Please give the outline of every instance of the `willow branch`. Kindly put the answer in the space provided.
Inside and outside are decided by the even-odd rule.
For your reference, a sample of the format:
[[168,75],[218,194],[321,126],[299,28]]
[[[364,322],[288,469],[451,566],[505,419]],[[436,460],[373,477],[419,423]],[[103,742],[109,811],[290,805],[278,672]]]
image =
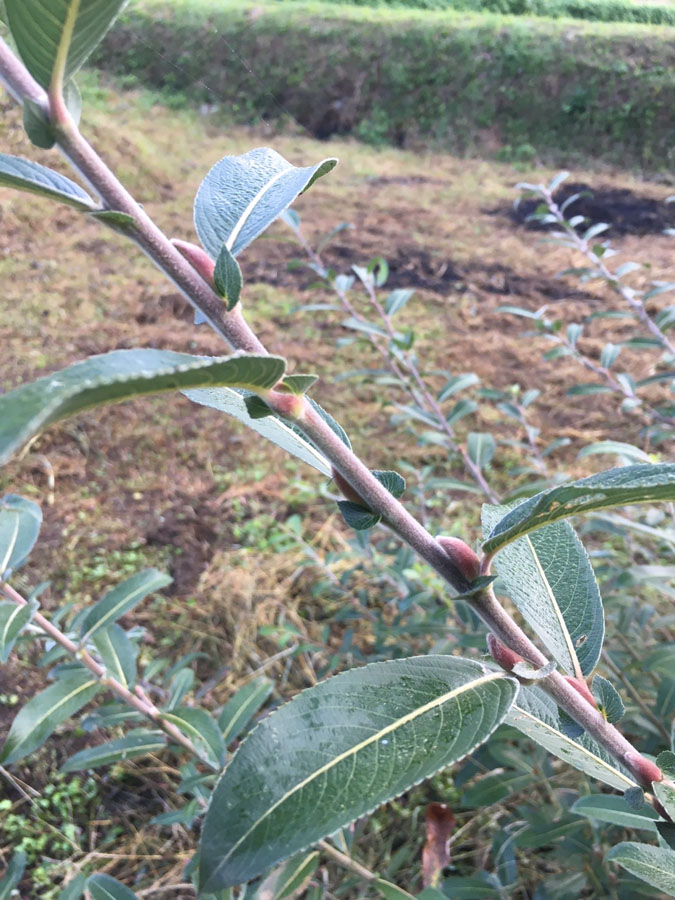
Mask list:
[[[81,648],[40,613],[35,612],[32,620],[42,631],[81,663],[108,689],[158,727],[174,742],[181,746],[202,762],[213,767],[199,752],[191,740],[186,736],[172,723],[164,719],[161,712],[144,693],[142,697],[133,693],[125,686],[109,675],[106,670],[88,651]],[[20,606],[26,606],[28,601],[6,582],[1,584],[0,591],[6,598]]]

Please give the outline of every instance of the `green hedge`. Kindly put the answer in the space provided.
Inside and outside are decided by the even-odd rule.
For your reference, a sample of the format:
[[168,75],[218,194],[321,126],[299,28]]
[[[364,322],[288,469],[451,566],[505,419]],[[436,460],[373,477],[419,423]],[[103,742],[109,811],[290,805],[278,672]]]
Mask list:
[[497,143],[511,148],[515,158],[537,152],[557,161],[591,157],[655,170],[669,168],[675,159],[674,138],[675,82],[675,31],[623,25],[601,25],[402,10],[287,2],[268,4],[214,0],[147,0],[140,8],[132,6],[110,34],[96,58],[109,72],[134,76],[145,85],[198,102],[219,102],[235,120],[247,122],[289,115],[314,134],[353,133],[365,140],[409,146],[434,144],[454,152],[482,154]]
[[632,23],[675,26],[675,8],[666,6],[648,5],[640,5],[623,0],[344,0],[354,5],[377,7],[406,7],[430,10],[463,10],[479,12],[490,12],[508,15],[521,15],[554,18],[567,17],[591,21]]

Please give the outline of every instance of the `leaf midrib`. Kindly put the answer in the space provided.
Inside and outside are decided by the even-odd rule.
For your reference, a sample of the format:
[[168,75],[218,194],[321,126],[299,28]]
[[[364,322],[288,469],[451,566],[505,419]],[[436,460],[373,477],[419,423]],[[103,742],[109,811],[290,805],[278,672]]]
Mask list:
[[580,680],[584,680],[582,671],[570,633],[559,605],[557,599],[546,574],[542,566],[535,548],[529,535],[525,535],[526,539],[538,572],[543,583],[558,621],[559,627],[568,650],[576,678]]

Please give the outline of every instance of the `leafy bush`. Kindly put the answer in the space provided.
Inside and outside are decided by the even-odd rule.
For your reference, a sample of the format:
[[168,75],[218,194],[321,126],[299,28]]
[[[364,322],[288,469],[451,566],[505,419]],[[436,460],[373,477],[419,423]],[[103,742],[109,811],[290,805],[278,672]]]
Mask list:
[[[641,5],[620,0],[344,0],[348,4],[375,7],[406,7],[430,10],[463,10],[475,12],[488,12],[509,15],[539,16],[549,18],[567,17],[592,21],[613,22],[625,22],[656,25],[675,26],[675,12],[671,7],[647,4]],[[335,4],[337,0],[327,0]]]
[[516,147],[530,146],[554,158],[573,154],[654,169],[669,168],[672,151],[673,44],[668,33],[627,26],[600,26],[454,15],[393,8],[389,10],[290,3],[263,6],[202,0],[195,9],[189,4],[132,6],[111,32],[95,59],[106,71],[137,79],[171,97],[209,104],[222,104],[237,121],[291,117],[318,137],[351,132],[367,141],[412,146],[422,140],[462,154],[480,151],[487,139]]
[[[0,662],[16,650],[39,646],[53,681],[18,710],[0,754],[3,777],[98,697],[81,728],[106,731],[122,727],[122,736],[77,751],[62,766],[64,773],[93,769],[152,754],[166,754],[178,779],[182,805],[153,818],[154,825],[191,827],[202,818],[200,846],[184,873],[200,897],[233,898],[233,894],[281,899],[308,887],[312,897],[324,897],[323,885],[313,879],[320,851],[360,879],[386,898],[412,896],[351,859],[337,834],[370,811],[470,755],[468,778],[486,761],[502,765],[462,793],[465,806],[483,806],[550,775],[550,760],[536,770],[523,757],[521,736],[537,745],[538,762],[552,755],[621,793],[578,798],[569,813],[554,821],[526,806],[525,823],[495,836],[493,852],[500,875],[442,881],[453,815],[439,803],[427,806],[422,898],[492,893],[516,882],[512,842],[527,848],[576,827],[571,815],[649,831],[656,844],[609,838],[604,858],[663,892],[674,893],[675,756],[671,735],[652,713],[639,722],[646,733],[644,754],[616,725],[626,711],[615,684],[596,672],[604,648],[605,612],[594,570],[569,518],[587,512],[600,521],[618,507],[675,501],[675,465],[653,460],[611,469],[586,478],[533,484],[531,495],[503,504],[484,477],[497,445],[490,433],[456,434],[456,395],[475,384],[468,373],[423,373],[413,351],[414,331],[394,324],[409,297],[395,290],[380,301],[388,272],[381,258],[345,277],[325,269],[318,250],[306,244],[312,270],[332,287],[351,319],[348,325],[382,355],[396,387],[412,399],[407,415],[423,419],[491,501],[482,510],[483,539],[478,553],[457,536],[435,536],[400,500],[408,485],[397,471],[369,470],[354,452],[346,432],[307,392],[319,389],[315,374],[289,371],[286,359],[268,354],[242,314],[243,276],[237,256],[282,214],[303,241],[298,219],[287,208],[337,163],[331,158],[298,168],[267,147],[223,158],[206,175],[195,198],[195,227],[202,246],[169,240],[122,185],[78,129],[79,101],[72,79],[123,5],[119,0],[72,0],[46,14],[42,0],[5,0],[6,14],[22,61],[0,42],[0,76],[23,107],[26,133],[41,148],[57,146],[83,178],[87,188],[34,161],[0,154],[0,183],[61,203],[136,243],[187,297],[199,315],[237,352],[225,357],[198,356],[150,347],[97,354],[0,396],[0,463],[5,463],[53,423],[85,410],[147,394],[180,391],[193,402],[232,416],[335,482],[342,495],[337,508],[365,551],[365,533],[384,526],[400,541],[387,581],[414,586],[418,564],[457,605],[457,633],[439,616],[437,622],[462,651],[406,656],[408,638],[378,658],[313,684],[246,730],[271,693],[267,678],[254,679],[217,710],[192,700],[195,652],[174,661],[139,659],[145,633],[120,624],[146,597],[167,587],[171,579],[153,567],[136,572],[89,604],[64,606],[46,617],[40,609],[40,586],[23,596],[14,575],[33,552],[43,520],[38,504],[11,493],[0,501]],[[132,899],[133,891],[107,873],[86,870],[65,885],[63,897]],[[672,645],[664,643],[639,662],[666,690],[662,705],[672,719]],[[538,462],[536,436],[527,426],[527,400],[491,393],[488,398],[519,423]],[[13,855],[0,884],[5,897],[21,883],[29,845]],[[661,545],[673,544],[670,530],[634,522],[635,530]],[[353,305],[357,278],[378,324]],[[650,616],[632,606],[626,613],[646,629]],[[610,665],[631,696],[641,694]],[[486,628],[488,654],[480,652]],[[643,890],[633,878],[626,890]],[[622,585],[634,574],[626,565]]]

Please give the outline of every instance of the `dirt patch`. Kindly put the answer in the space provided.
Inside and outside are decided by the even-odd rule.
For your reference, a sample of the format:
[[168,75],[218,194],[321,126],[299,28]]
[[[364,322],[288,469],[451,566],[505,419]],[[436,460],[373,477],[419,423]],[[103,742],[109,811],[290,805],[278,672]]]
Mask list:
[[[607,186],[593,187],[583,181],[562,186],[554,196],[559,205],[577,193],[582,194],[568,206],[564,213],[569,217],[581,215],[588,221],[577,227],[582,230],[590,224],[602,222],[611,225],[608,235],[637,235],[660,234],[667,228],[675,227],[675,203],[667,204],[664,200],[642,195],[630,189]],[[526,198],[517,207],[511,206],[488,210],[493,214],[505,215],[518,224],[535,231],[545,231],[553,227],[534,221],[527,221],[539,205],[538,199]]]

